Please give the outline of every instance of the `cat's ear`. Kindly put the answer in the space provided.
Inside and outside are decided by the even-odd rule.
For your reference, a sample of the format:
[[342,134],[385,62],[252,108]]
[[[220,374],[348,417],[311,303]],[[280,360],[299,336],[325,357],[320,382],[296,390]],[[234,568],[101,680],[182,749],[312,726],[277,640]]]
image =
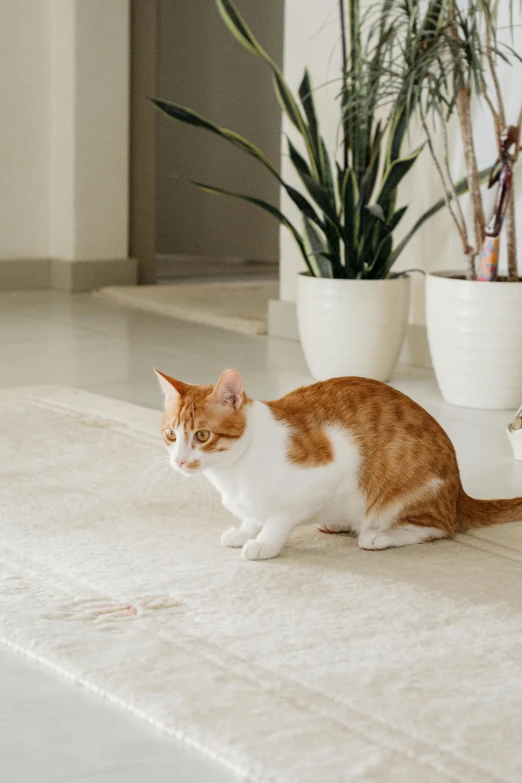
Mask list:
[[243,382],[239,373],[234,368],[223,372],[218,381],[211,396],[219,403],[225,406],[229,406],[236,410],[240,408],[243,402]]
[[186,391],[187,385],[182,382],[172,378],[169,376],[155,369],[155,372],[165,399],[165,401],[178,399]]

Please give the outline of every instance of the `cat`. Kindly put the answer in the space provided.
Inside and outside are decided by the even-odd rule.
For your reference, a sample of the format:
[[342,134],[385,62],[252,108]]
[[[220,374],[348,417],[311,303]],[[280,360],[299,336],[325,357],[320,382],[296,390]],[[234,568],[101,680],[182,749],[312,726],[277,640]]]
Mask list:
[[429,413],[403,393],[383,383],[359,377],[336,378],[297,389],[273,402],[254,401],[246,395],[239,372],[227,369],[214,386],[186,384],[156,371],[165,399],[162,433],[173,469],[188,477],[201,471],[221,495],[223,505],[242,522],[224,532],[221,541],[227,547],[241,547],[244,558],[258,560],[277,557],[296,524],[313,520],[322,532],[333,533],[349,531],[356,534],[361,549],[376,550],[443,539],[472,528],[522,519],[522,497],[509,500],[476,500],[467,495],[462,486],[454,447],[444,430]]

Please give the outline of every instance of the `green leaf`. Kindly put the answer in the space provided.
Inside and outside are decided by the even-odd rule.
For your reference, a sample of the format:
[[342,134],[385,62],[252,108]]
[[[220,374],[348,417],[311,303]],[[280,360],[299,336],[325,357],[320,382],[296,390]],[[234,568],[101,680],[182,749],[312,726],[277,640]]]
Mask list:
[[424,146],[423,144],[407,157],[395,160],[383,174],[383,179],[379,195],[376,202],[381,205],[386,215],[390,213],[390,207],[393,208],[395,202],[397,189],[400,183],[409,171],[417,159]]
[[[322,228],[322,222],[311,205],[304,196],[291,186],[285,185],[286,190],[298,208],[310,219],[315,223]],[[288,136],[287,141],[290,158],[299,175],[303,174],[309,177],[312,177],[308,164],[295,147]]]
[[291,141],[288,138],[289,156],[301,180],[310,194],[325,216],[334,226],[339,226],[338,216],[335,209],[335,205],[331,203],[331,195],[311,173],[306,162],[295,148]]
[[285,189],[293,202],[297,207],[306,217],[314,222],[318,226],[322,227],[322,222],[321,220],[310,203],[302,194],[290,185],[285,185]]
[[305,139],[309,141],[309,135],[306,131],[306,127],[298,106],[292,94],[281,73],[276,69],[273,70],[274,85],[279,102],[281,106],[291,121],[301,133]]
[[388,229],[393,232],[398,225],[401,220],[408,209],[408,204],[395,212],[389,220],[387,224]]
[[336,200],[334,183],[332,170],[328,153],[324,140],[322,137],[320,141],[322,154],[321,159],[323,170],[323,181],[322,183],[326,189],[330,192],[332,204],[335,206]]
[[226,25],[234,36],[248,51],[264,60],[270,68],[273,74],[275,91],[280,105],[291,121],[297,128],[305,140],[313,166],[316,167],[313,155],[313,144],[309,130],[302,115],[297,102],[277,65],[259,43],[231,0],[216,0],[218,10]]
[[389,168],[393,162],[399,158],[401,147],[408,125],[409,118],[405,107],[403,106],[395,113],[388,137],[388,143],[386,155],[386,168]]
[[364,206],[373,216],[382,222],[386,224],[386,220],[384,212],[382,208],[379,204],[368,204]]
[[320,141],[319,126],[314,104],[310,77],[308,69],[306,69],[303,78],[299,87],[299,95],[305,114],[307,120],[317,164],[319,165],[320,161]]
[[225,139],[246,152],[260,162],[278,179],[281,184],[284,184],[280,174],[276,167],[258,147],[237,133],[228,129],[220,127],[211,121],[205,118],[193,111],[187,108],[169,101],[158,99],[151,99],[154,106],[161,112],[169,117],[182,123],[207,130]]
[[392,231],[387,231],[381,240],[377,247],[373,258],[367,269],[367,277],[374,279],[380,279],[387,276],[387,265],[393,246]]
[[248,50],[252,53],[262,57],[271,63],[271,59],[260,45],[235,7],[233,3],[228,0],[216,0],[217,7],[227,27],[237,40]]
[[298,151],[289,137],[287,137],[287,141],[289,156],[291,160],[294,167],[299,174],[304,174],[308,176],[312,176],[308,163]]
[[346,169],[342,191],[343,215],[343,240],[345,248],[345,265],[347,270],[351,270],[354,277],[358,261],[359,232],[360,226],[360,214],[357,209],[357,205],[359,201],[359,193],[357,181],[354,169]]
[[375,131],[369,159],[368,165],[360,183],[360,196],[359,209],[367,204],[371,198],[376,183],[379,170],[381,143],[384,132],[381,128],[381,124],[379,121]]
[[313,223],[303,216],[303,220],[305,231],[305,236],[309,246],[310,250],[309,256],[311,265],[317,264],[318,270],[317,276],[329,278],[333,278],[333,273],[332,264],[328,256],[328,252],[324,242]]
[[310,203],[296,189],[284,182],[279,172],[271,162],[258,147],[233,131],[218,126],[209,120],[182,106],[168,101],[157,99],[151,99],[155,107],[170,118],[191,126],[207,130],[228,141],[257,160],[275,176],[296,206],[312,220],[320,225],[321,221]]
[[191,180],[190,183],[207,192],[215,194],[224,195],[242,200],[255,205],[261,208],[274,217],[291,232],[300,250],[304,260],[308,268],[312,275],[316,276],[314,269],[311,265],[302,237],[293,225],[280,210],[267,202],[261,199],[233,192],[206,184]]

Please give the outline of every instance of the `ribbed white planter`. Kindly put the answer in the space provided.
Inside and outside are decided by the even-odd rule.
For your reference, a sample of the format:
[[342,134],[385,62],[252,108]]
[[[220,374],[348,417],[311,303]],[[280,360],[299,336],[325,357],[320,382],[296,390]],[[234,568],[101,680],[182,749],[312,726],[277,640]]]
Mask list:
[[382,280],[346,280],[318,278],[302,273],[298,278],[297,312],[299,332],[306,360],[312,376],[319,381],[334,377],[355,375],[386,381],[390,378],[398,359],[403,342],[408,319],[410,292],[410,280],[407,276]]
[[522,283],[489,283],[457,279],[450,271],[428,275],[426,290],[428,339],[435,373],[443,396],[448,402],[461,407],[488,409],[515,409],[522,402]]

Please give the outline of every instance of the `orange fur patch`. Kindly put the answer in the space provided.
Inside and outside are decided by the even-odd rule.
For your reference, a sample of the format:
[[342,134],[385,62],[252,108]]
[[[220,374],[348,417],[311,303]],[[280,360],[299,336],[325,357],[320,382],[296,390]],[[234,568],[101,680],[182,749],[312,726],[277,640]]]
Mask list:
[[334,455],[332,444],[330,440],[323,430],[319,429],[314,429],[303,432],[295,432],[290,436],[290,440],[288,452],[288,459],[292,462],[300,465],[304,467],[316,467],[327,464],[333,461]]

